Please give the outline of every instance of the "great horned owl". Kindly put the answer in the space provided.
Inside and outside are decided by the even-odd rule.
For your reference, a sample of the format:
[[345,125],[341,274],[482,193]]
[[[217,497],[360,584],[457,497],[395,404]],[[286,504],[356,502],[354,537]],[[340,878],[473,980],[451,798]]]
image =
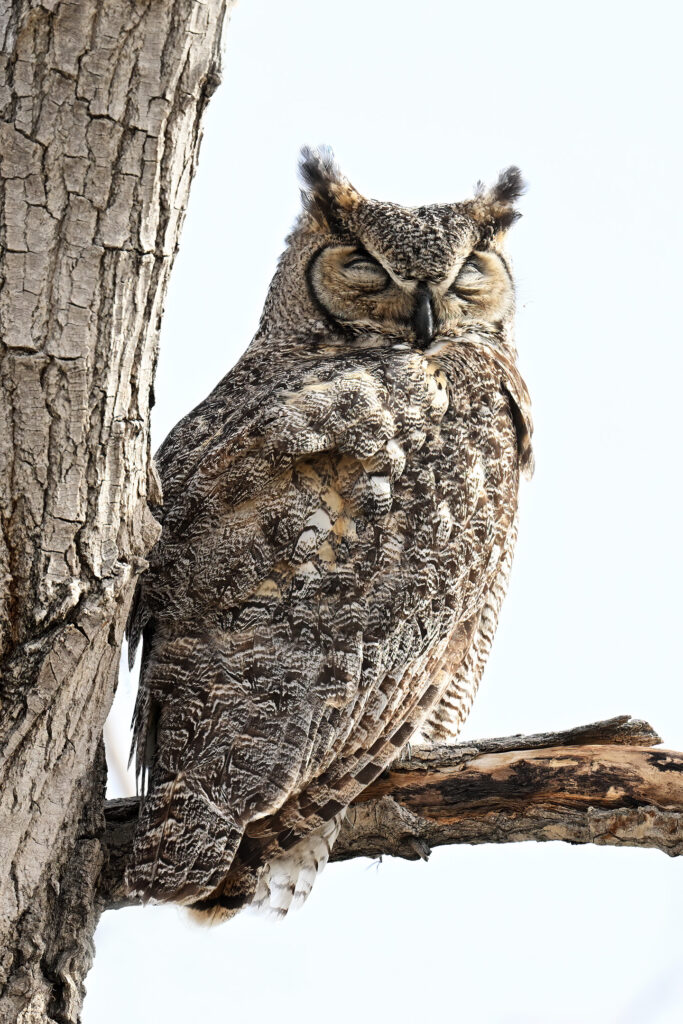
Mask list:
[[408,208],[364,198],[341,173],[328,151],[302,151],[303,207],[271,284],[257,334],[241,360],[202,403],[174,428],[155,457],[163,485],[162,532],[137,591],[129,623],[131,658],[141,634],[144,641],[133,745],[144,796],[127,882],[130,891],[149,901],[176,901],[219,919],[252,902],[283,911],[305,898],[338,833],[345,808],[392,760],[418,729],[428,739],[452,738],[468,713],[492,640],[514,550],[519,474],[532,468],[528,392],[518,371],[512,333],[514,287],[503,244],[523,182],[516,167],[503,172],[494,186],[461,203]]

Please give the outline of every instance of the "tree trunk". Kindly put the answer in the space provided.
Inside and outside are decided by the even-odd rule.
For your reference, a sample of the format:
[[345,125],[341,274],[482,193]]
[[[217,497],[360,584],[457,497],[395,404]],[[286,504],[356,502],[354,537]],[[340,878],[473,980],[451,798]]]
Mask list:
[[96,895],[102,863],[104,768],[102,729],[114,693],[124,625],[135,582],[158,531],[146,505],[156,486],[149,450],[149,408],[161,311],[200,144],[202,113],[218,82],[222,23],[231,0],[70,0],[17,0],[0,6],[0,30],[4,41],[0,79],[0,664],[2,672],[0,730],[0,1022],[78,1021],[85,977],[92,958],[92,936],[101,907]]

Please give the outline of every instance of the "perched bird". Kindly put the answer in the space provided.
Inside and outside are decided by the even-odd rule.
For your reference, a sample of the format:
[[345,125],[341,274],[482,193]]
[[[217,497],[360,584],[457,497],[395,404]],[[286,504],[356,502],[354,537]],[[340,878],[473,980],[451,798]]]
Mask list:
[[257,334],[242,358],[204,401],[175,426],[155,457],[163,487],[163,505],[154,509],[163,529],[135,596],[128,627],[131,659],[141,635],[144,647],[134,725],[134,749],[143,798],[126,886],[143,900],[180,902],[217,921],[252,903],[285,912],[306,897],[336,838],[347,805],[390,764],[414,733],[439,741],[455,736],[469,709],[493,638],[513,556],[520,471],[532,471],[531,426],[528,392],[517,368],[513,337],[514,285],[503,243],[524,184],[516,167],[505,170],[493,186],[460,203],[409,208],[364,198],[339,171],[328,149],[302,151],[303,207],[270,286]]

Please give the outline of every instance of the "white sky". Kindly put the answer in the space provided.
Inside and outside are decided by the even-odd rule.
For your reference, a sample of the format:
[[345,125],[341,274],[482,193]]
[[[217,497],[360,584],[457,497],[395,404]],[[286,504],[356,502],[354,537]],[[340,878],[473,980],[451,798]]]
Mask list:
[[[297,212],[296,158],[301,143],[330,142],[347,176],[366,194],[409,204],[463,199],[478,178],[491,181],[501,167],[518,162],[531,185],[510,244],[519,283],[518,347],[535,409],[537,471],[523,498],[521,533],[512,583],[484,683],[462,738],[567,727],[624,712],[649,719],[670,747],[683,748],[680,639],[683,544],[681,537],[681,165],[680,42],[683,25],[675,3],[585,2],[570,3],[367,0],[241,0],[228,30],[224,82],[208,109],[201,158],[167,303],[153,417],[154,448],[178,419],[206,395],[246,346],[253,333],[283,239]],[[219,929],[198,930],[175,908],[132,909],[103,915],[85,1006],[84,1024],[267,1021],[289,1024],[316,1014],[327,1021],[454,1020],[530,1024],[679,1024],[683,1019],[683,865],[657,852],[524,844],[436,850],[429,864],[359,861],[328,867],[303,910],[279,925],[246,914]],[[125,749],[135,684],[123,673],[113,721],[117,746]]]

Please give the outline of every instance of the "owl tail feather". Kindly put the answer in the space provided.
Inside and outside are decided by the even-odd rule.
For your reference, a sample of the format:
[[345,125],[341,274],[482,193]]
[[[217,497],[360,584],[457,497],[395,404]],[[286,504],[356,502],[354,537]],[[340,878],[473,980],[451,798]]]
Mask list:
[[211,895],[225,878],[242,837],[243,827],[224,810],[213,803],[201,791],[194,787],[186,775],[179,773],[172,781],[154,787],[144,801],[137,827],[131,861],[126,870],[125,882],[128,893],[145,901],[193,904]]
[[346,809],[306,835],[288,850],[264,864],[259,873],[257,886],[252,901],[252,907],[262,913],[283,916],[290,911],[299,909],[309,896],[317,877],[327,864],[332,848],[339,834]]
[[242,850],[238,852],[229,874],[218,889],[209,897],[189,908],[196,923],[211,925],[229,919],[247,905],[260,913],[282,918],[289,912],[300,908],[308,897],[315,881],[326,865],[333,845],[338,836],[346,811],[344,810],[318,828],[311,831],[290,848],[269,858],[263,863],[244,863],[240,861]]

